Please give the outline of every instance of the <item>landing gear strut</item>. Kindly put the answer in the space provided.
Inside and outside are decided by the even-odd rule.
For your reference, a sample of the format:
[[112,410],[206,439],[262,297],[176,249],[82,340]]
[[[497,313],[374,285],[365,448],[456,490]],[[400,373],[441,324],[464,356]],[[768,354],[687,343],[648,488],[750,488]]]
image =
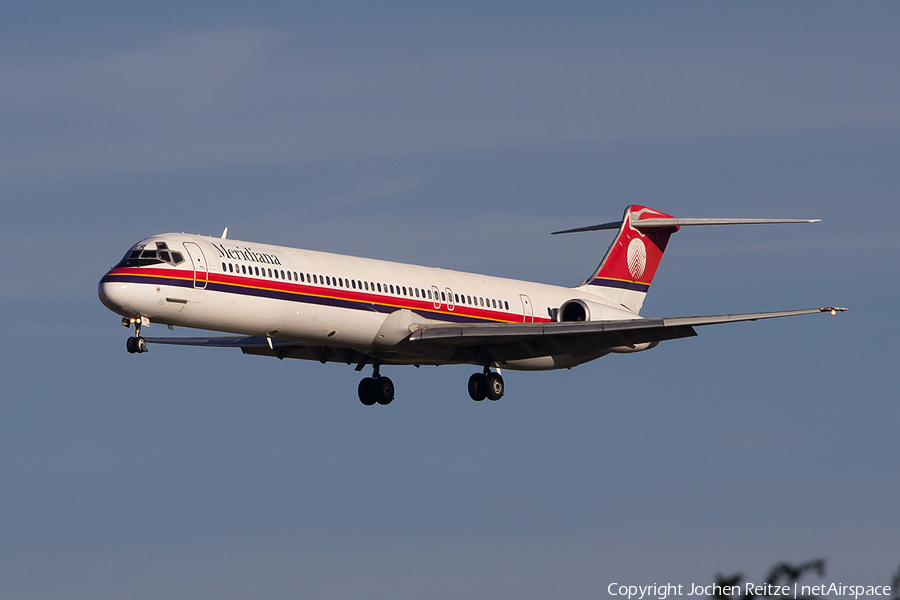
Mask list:
[[387,377],[380,376],[379,365],[375,364],[373,367],[373,376],[362,379],[359,384],[358,389],[358,395],[362,405],[371,406],[377,403],[383,405],[387,405],[391,403],[394,398],[394,386],[392,381]]
[[135,328],[135,336],[128,338],[126,342],[126,348],[128,352],[132,354],[137,353],[143,353],[148,351],[146,341],[140,336],[142,322],[141,318],[131,319],[123,318],[122,322],[123,326],[129,326],[133,321]]
[[468,391],[471,398],[476,401],[481,401],[487,398],[493,401],[499,400],[504,395],[504,384],[501,374],[492,371],[486,366],[483,373],[476,373],[470,376],[468,383]]

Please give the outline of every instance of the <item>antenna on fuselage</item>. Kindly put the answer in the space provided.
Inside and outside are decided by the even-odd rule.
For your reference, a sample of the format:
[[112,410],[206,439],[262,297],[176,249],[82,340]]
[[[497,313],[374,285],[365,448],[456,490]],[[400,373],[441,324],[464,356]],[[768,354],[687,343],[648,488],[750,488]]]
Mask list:
[[223,231],[221,236],[221,239],[226,239],[227,237],[228,227],[226,226]]

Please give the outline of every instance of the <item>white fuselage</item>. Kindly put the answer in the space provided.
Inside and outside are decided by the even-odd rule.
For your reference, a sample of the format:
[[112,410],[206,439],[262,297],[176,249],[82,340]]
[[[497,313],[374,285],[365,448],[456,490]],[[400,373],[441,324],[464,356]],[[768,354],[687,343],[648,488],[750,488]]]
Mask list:
[[[595,294],[589,285],[572,288],[364,258],[188,234],[164,234],[148,238],[135,245],[118,265],[110,270],[100,282],[99,296],[105,305],[118,314],[162,324],[265,337],[336,348],[344,347],[370,353],[387,352],[394,363],[441,364],[456,362],[443,351],[401,347],[411,323],[542,322],[557,320],[556,311],[563,303],[577,298],[593,303],[592,320],[619,320],[641,318]],[[501,366],[523,369],[560,368],[591,360],[606,352],[580,356],[538,358]],[[182,262],[172,258],[180,253]]]

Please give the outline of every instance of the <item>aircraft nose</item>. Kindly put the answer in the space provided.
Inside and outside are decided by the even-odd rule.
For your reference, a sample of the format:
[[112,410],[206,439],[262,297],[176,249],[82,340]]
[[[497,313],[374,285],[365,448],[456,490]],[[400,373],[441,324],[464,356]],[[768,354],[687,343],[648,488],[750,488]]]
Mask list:
[[116,282],[107,281],[105,277],[100,282],[98,286],[98,296],[102,303],[108,308],[114,312],[119,312],[129,306],[132,295],[132,285],[128,283]]

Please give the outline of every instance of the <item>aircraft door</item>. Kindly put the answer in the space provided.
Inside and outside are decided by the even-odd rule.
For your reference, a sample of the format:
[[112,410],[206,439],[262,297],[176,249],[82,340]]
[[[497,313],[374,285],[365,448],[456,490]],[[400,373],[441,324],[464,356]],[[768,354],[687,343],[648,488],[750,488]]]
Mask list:
[[523,294],[519,294],[521,299],[523,307],[523,322],[534,322],[533,313],[533,308],[530,300],[528,296]]
[[452,291],[448,286],[445,290],[447,296],[447,300],[446,302],[448,310],[453,311],[455,304]]
[[193,242],[185,242],[184,245],[191,259],[192,266],[194,271],[194,288],[203,289],[207,288],[208,278],[208,268],[205,256],[202,251],[199,245]]
[[441,305],[440,294],[438,287],[433,285],[431,289],[432,289],[434,309],[440,309]]

